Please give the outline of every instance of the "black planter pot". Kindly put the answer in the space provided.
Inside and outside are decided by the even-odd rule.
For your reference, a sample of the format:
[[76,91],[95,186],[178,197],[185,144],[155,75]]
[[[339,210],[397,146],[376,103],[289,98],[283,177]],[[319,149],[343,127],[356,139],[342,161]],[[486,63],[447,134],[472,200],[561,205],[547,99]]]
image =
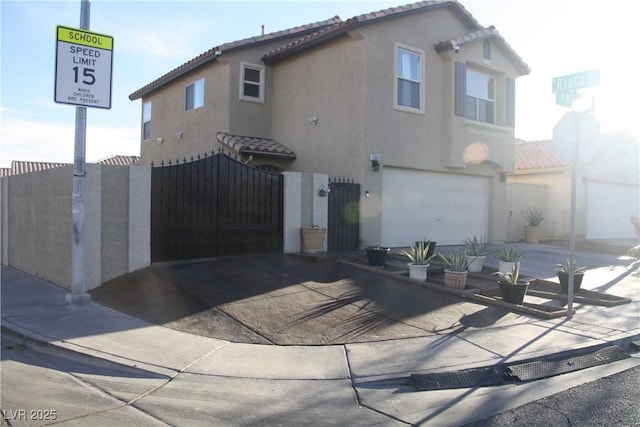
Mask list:
[[498,284],[500,288],[501,295],[503,300],[510,303],[515,304],[521,305],[522,304],[527,291],[528,290],[529,282],[520,282],[520,281],[516,284],[511,284],[507,282],[499,281]]
[[367,247],[366,250],[367,255],[369,264],[369,266],[376,267],[384,267],[386,259],[387,254],[391,248],[385,247]]
[[[568,293],[568,288],[569,274],[564,272],[558,272],[557,274],[559,279],[561,288],[563,293]],[[574,294],[580,290],[582,281],[584,274],[574,274]]]
[[[430,241],[427,255],[428,257],[432,256],[435,251],[436,243],[438,243],[434,241]],[[415,244],[417,246],[421,243],[426,243],[426,241],[416,241]]]

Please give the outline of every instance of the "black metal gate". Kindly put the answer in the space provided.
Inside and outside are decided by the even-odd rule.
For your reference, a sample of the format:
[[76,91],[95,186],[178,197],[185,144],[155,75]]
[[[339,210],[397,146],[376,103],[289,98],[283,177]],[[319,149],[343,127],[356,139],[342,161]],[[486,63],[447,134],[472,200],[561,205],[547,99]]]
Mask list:
[[218,153],[197,160],[178,164],[170,164],[152,168],[151,201],[151,258],[152,262],[234,255],[276,252],[282,252],[283,216],[282,176],[259,170],[237,161],[222,153]]
[[329,184],[328,215],[328,224],[327,247],[328,251],[357,250],[359,247],[360,212],[359,210],[360,188],[360,184],[356,184],[351,182],[336,180],[330,180]]

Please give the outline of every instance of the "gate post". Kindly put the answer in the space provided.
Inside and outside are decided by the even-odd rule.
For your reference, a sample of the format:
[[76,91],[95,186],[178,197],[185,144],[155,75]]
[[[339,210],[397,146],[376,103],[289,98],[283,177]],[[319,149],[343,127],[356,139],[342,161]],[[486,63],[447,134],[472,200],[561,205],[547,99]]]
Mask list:
[[316,225],[323,229],[328,227],[328,197],[319,195],[322,188],[328,190],[328,174],[312,174],[293,172],[283,172],[284,181],[283,200],[283,253],[296,253],[301,251],[301,228]]
[[297,172],[283,172],[283,253],[296,253],[301,251],[300,233],[302,209],[302,174]]

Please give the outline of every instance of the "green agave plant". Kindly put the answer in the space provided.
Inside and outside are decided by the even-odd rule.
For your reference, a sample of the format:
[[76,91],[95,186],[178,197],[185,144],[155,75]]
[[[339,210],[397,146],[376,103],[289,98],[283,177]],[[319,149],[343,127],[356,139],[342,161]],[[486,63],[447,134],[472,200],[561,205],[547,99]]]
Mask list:
[[451,252],[442,254],[438,253],[439,257],[445,265],[446,269],[453,271],[459,272],[463,272],[467,270],[468,264],[465,251],[460,250],[460,251]]
[[588,268],[582,266],[578,267],[575,260],[570,260],[566,257],[565,260],[562,264],[555,264],[554,267],[555,271],[568,274],[573,270],[574,275],[583,274]]
[[507,262],[519,262],[523,257],[523,252],[518,250],[514,248],[503,248],[498,251],[491,251],[490,254],[500,261]]
[[538,226],[542,222],[544,218],[544,214],[542,209],[531,208],[527,208],[525,214],[525,219],[530,226]]
[[504,273],[502,272],[495,272],[491,275],[498,276],[500,281],[505,282],[511,284],[517,284],[519,276],[519,265],[515,264],[511,272]]
[[406,256],[410,259],[413,264],[422,265],[426,265],[430,260],[434,258],[437,254],[428,255],[430,241],[420,241],[415,244],[411,244],[409,251],[403,250],[399,253]]
[[466,254],[470,256],[481,256],[485,255],[487,246],[488,244],[484,235],[478,239],[475,235],[473,237],[465,240]]

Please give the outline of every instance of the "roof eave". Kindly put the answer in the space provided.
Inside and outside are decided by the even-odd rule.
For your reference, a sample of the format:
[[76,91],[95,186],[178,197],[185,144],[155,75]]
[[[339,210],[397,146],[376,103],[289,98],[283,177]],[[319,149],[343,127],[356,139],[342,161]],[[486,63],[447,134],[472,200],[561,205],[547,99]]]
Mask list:
[[[134,92],[129,95],[129,99],[132,101],[143,98],[163,86],[205,65],[215,61],[222,62],[220,58],[223,54],[241,50],[250,47],[254,47],[290,38],[301,37],[317,32],[320,29],[333,25],[340,18],[336,16],[333,18],[304,26],[296,27],[301,29],[294,34],[283,32],[279,35],[271,37],[259,36],[220,45],[205,52],[162,76]],[[272,34],[278,34],[278,32]]]
[[251,155],[255,157],[268,158],[275,158],[283,160],[288,160],[292,161],[296,159],[296,154],[271,153],[257,150],[245,149],[240,149],[238,154],[247,155]]

